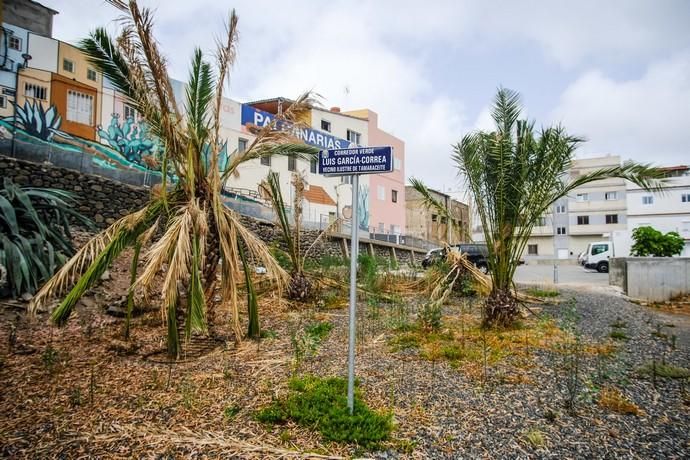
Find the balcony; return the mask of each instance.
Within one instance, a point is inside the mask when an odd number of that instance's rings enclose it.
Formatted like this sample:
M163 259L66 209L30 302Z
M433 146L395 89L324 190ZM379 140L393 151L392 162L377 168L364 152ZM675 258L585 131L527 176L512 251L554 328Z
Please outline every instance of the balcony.
M575 213L580 214L585 214L589 212L601 212L620 213L624 213L626 209L626 201L622 199L616 200L601 200L583 201L569 200L568 205L568 210L571 214Z
M620 224L604 224L582 225L569 225L569 234L573 236L584 235L596 235L600 236L606 233L609 233L613 231L625 230L627 225L618 223Z

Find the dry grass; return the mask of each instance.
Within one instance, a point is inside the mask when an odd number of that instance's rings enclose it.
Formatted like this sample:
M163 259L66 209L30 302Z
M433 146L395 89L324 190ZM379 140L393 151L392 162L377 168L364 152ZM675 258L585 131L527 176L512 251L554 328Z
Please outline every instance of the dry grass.
M639 407L624 396L618 389L611 387L603 387L599 396L598 405L601 407L617 413L629 415L640 415L643 413Z

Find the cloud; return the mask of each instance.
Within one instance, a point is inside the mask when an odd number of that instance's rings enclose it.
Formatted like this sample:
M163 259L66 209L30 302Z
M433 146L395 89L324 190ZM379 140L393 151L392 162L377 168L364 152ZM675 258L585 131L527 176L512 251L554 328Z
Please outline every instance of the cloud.
M690 51L665 60L654 62L639 79L618 81L605 75L600 70L592 70L585 73L566 89L552 115L552 119L562 122L570 132L587 137L589 141L580 149L583 155L591 155L612 153L644 162L661 160L665 163L688 163L690 148Z

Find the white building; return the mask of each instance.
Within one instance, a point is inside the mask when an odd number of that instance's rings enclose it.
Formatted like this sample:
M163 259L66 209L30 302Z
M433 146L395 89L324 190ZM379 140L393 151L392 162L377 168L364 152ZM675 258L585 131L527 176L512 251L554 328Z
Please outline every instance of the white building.
M663 168L666 172L667 181L665 192L652 194L631 183L627 184L626 202L627 206L627 230L631 234L634 229L643 226L650 226L664 233L673 231L678 232L685 241L685 247L681 256L690 257L690 166L678 166Z

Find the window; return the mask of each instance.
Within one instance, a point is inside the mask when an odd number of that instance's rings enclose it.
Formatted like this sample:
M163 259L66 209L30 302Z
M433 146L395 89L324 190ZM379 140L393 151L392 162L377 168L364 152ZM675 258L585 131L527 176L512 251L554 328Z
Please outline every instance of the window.
M589 225L589 216L577 216L577 224L580 225Z
M437 217L439 217L435 214L432 214L432 222L437 222Z
M609 201L613 200L617 200L617 192L615 191L611 191L613 192L605 192L605 200Z
M25 91L24 95L28 98L33 98L43 100L47 100L47 87L41 86L31 83L25 83Z
M541 217L537 218L535 225L538 226L544 226L546 225L546 221L545 217Z
M247 150L248 142L246 139L240 138L238 140L238 145L237 149L240 153L245 151Z
M347 140L352 143L359 145L361 140L361 134L354 131L348 129L347 132Z
M606 224L617 224L618 222L618 215L616 214L608 214L605 216L606 220Z
M75 69L75 65L74 62L68 59L63 59L63 70L67 72L74 73Z
M390 233L395 235L399 235L401 233L400 231L400 227L399 225L391 224L390 227Z
M352 176L341 176L341 183L344 184L352 184Z
M397 203L398 199L398 194L397 190L391 190L391 198L393 203Z
M21 51L22 49L22 42L21 38L13 35L9 37L8 42L8 46L9 48L14 50Z
M377 187L377 196L379 200L385 200L385 187L380 185L378 186Z
M385 231L385 223L380 222L378 225L378 229L379 233L384 233Z
M566 227L557 227L557 235L566 235Z
M137 119L137 113L135 108L129 105L124 105L124 116L125 120L130 119L131 117L132 121L136 121Z
M317 173L317 160L315 159L311 159L310 164L310 172L314 174Z
M444 226L447 222L447 218L444 216L442 216L441 219L441 224L444 224Z
M269 155L264 155L266 156L262 156L260 160L261 164L265 166L271 166L271 156Z
M682 221L681 232L684 234L690 233L690 221Z
M578 193L576 196L576 200L577 202L581 202L588 201L588 193Z
M288 159L288 170L291 171L295 171L296 169L296 157L294 156L289 156Z
M67 107L66 120L87 125L92 125L93 121L94 105L94 97L91 95L71 90L69 90L67 94Z
M608 251L608 244L596 244L592 246L591 251L591 255L597 255L604 252Z
M322 119L321 122L321 129L328 132L331 132L331 122Z
M684 203L690 203L690 193L683 193L681 196L681 201Z
M557 205L556 208L556 213L560 214L564 214L566 211L566 206L564 205Z
M647 195L642 197L642 204L645 205L649 205L653 204L653 196L651 195Z
M6 96L0 96L0 108L5 108L7 107L7 103Z
M92 81L97 81L97 74L95 70L91 68L88 68L87 71L87 79L91 80Z
M402 163L400 159L396 158L394 158L394 169L396 170L400 170L402 166Z
M538 255L538 245L536 244L528 244L528 255Z

